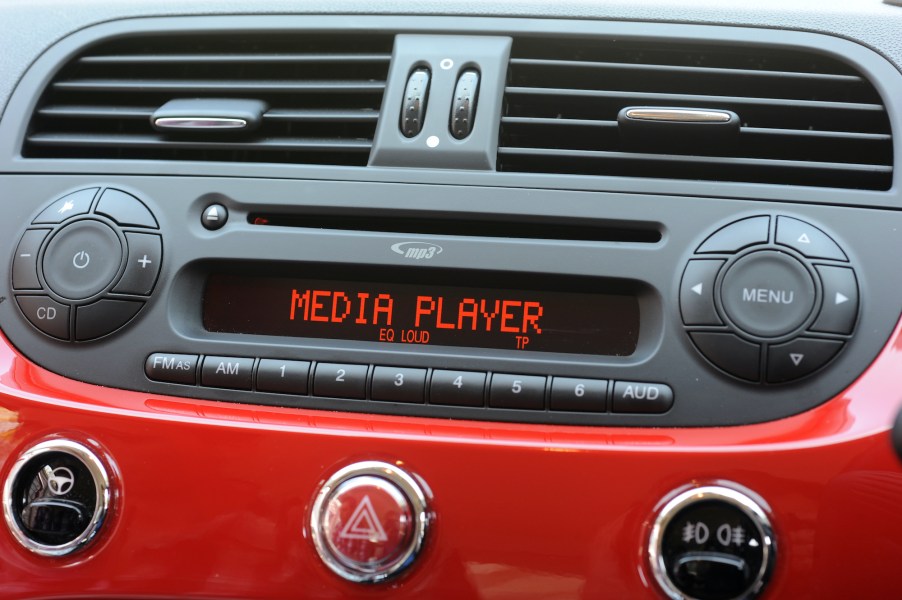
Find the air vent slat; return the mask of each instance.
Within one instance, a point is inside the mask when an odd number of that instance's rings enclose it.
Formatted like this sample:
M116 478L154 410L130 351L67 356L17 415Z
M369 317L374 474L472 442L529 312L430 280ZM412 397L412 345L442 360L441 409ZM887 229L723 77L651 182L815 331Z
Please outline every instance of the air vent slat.
M573 68L599 70L615 70L635 72L640 72L645 74L664 73L675 73L683 75L725 75L758 78L782 78L806 81L821 81L845 83L859 83L864 81L861 77L853 75L844 75L821 73L810 73L730 68L653 64L602 62L588 61L540 59L525 59L513 58L510 62L511 66L532 67Z
M687 164L698 164L749 167L770 167L793 168L813 170L835 170L861 172L886 173L892 172L892 167L882 165L835 163L804 161L792 161L768 159L712 157L664 154L650 154L617 152L568 150L541 148L522 148L506 147L498 150L501 155L542 156L553 158L564 158L568 157L647 162L663 162Z
M340 122L375 122L378 118L379 112L371 109L349 110L333 110L324 109L320 110L271 110L264 114L264 120L295 122L317 122L321 121Z
M21 154L27 158L61 158L139 160L180 160L314 164L366 166L381 107L394 42L392 35L342 34L316 35L186 34L118 39L95 46L66 65L46 88L31 121ZM235 106L237 101L255 101L264 113L249 128L215 132L198 128L157 132L151 122L155 111L175 100L197 99L197 110L211 110L211 114L191 114L187 117L217 117L217 108Z
M611 91L576 89L524 87L508 87L504 92L509 95L524 95L587 98L626 100L632 103L671 103L690 106L725 106L729 107L745 105L774 106L805 109L818 108L849 111L867 111L882 112L885 108L879 104L831 102L827 101L799 100L772 98L724 96Z
M78 134L35 134L28 136L28 142L34 145L80 147L128 147L151 148L158 147L200 149L251 150L257 149L266 150L289 150L355 152L369 152L372 142L361 140L321 139L262 138L251 141L199 141L168 139L162 135L126 136L113 136Z
M282 63L293 64L336 64L359 63L389 63L391 54L226 54L157 54L143 55L115 55L82 57L78 61L81 65L160 64L218 64L225 63L248 64Z
M54 83L53 88L61 90L92 92L118 91L123 92L157 92L194 93L213 92L222 93L250 91L260 93L362 93L383 92L385 85L385 81L263 81L231 80L220 81L138 80L76 80Z
M498 149L498 170L509 172L546 173L617 177L682 179L881 190L890 189L893 178L893 142L883 99L868 79L848 64L819 52L723 43L701 44L669 40L635 42L619 40L515 38L508 74ZM643 121L627 118L623 108L682 108L735 113L730 127L713 125Z
M38 115L45 117L68 118L130 119L149 119L155 110L149 107L93 106L63 105L65 106L49 106L40 108L37 112Z

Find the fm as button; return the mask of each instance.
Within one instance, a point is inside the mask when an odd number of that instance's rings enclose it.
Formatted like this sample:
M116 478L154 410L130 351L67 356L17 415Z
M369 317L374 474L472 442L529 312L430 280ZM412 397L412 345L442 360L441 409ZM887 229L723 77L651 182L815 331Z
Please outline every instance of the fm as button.
M148 378L155 381L192 385L196 384L196 368L199 356L195 355L156 353L147 357L145 364L145 373Z

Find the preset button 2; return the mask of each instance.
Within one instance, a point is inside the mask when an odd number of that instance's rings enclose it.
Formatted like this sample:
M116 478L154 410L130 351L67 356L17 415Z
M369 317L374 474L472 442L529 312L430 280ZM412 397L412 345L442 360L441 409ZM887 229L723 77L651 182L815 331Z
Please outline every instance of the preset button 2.
M316 367L314 378L314 394L318 396L354 399L366 399L367 365L324 363L319 363Z

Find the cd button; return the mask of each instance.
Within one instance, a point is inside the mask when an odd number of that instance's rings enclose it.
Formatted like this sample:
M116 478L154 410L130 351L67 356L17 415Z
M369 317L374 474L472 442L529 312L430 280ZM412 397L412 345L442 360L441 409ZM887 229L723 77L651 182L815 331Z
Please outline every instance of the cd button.
M37 224L54 224L59 223L75 215L86 214L89 210L94 197L100 188L91 188L72 193L56 201L43 211L40 214L33 222Z
M50 230L30 230L25 232L19 243L13 260L12 275L13 288L19 290L37 290L42 289L37 274L37 258L41 245L48 234Z
M617 381L614 385L612 405L613 413L665 413L672 407L674 399L673 393L670 387L665 384Z
M122 226L131 226L151 228L158 228L158 224L149 209L139 200L130 194L114 189L106 189L102 195L94 212L107 216Z
M770 217L760 216L741 220L722 228L713 234L697 249L696 253L734 253L744 248L757 244L763 244L768 241Z
M263 392L270 392L287 394L306 395L308 391L308 378L310 367L310 363L306 361L301 361L262 359L257 369L256 380L256 390Z
M250 358L208 356L204 358L201 374L201 384L210 387L250 390L252 386L254 359Z
M368 369L367 365L356 365L325 363L319 363L316 367L314 379L314 392L315 396L354 399L364 399L366 395L366 382Z
M828 236L824 232L810 224L797 219L781 216L777 220L776 243L782 245L787 246L794 249L807 257L847 261L847 257L838 245Z
M152 291L161 267L162 251L162 244L160 236L151 234L133 233L125 233L128 247L128 257L125 271L120 281L113 289L114 293L149 295Z
M584 379L555 377L552 381L550 404L551 410L594 412L604 412L606 408L607 390L608 384L607 380Z
M486 373L482 372L435 370L432 376L430 390L430 404L445 405L482 407L484 403L484 393L486 377Z
M815 267L823 283L824 297L823 305L820 313L811 329L815 331L833 333L850 334L854 327L858 312L858 289L855 275L852 269L819 265Z
M69 320L70 308L45 296L18 296L16 300L24 316L39 330L52 337L64 340L69 340Z
M502 374L493 374L490 391L489 406L494 408L525 409L540 410L544 409L544 401L546 378L533 376Z
M843 346L842 342L838 341L800 338L784 344L772 346L769 350L767 364L767 381L771 383L780 383L804 377L819 369L833 359Z
M765 251L747 255L730 266L724 277L721 289L723 307L727 315L741 330L754 335L766 337L776 337L789 333L804 324L814 308L816 289L811 275L799 261L777 252Z
M732 334L726 333L692 332L690 336L694 343L705 357L714 364L726 372L739 378L750 381L760 381L760 345L745 341Z
M195 355L155 353L147 357L145 364L145 373L148 378L155 381L193 385L196 383L196 368L199 356Z
M416 403L425 403L425 384L427 371L423 369L384 367L377 366L374 370L371 393L372 400Z
M714 301L714 285L717 274L726 261L720 260L693 260L688 263L683 276L680 291L680 305L683 321L687 325L717 325L722 323L716 312Z
M76 341L85 341L99 338L113 332L122 327L135 317L143 306L143 302L103 299L89 305L76 307L75 334Z

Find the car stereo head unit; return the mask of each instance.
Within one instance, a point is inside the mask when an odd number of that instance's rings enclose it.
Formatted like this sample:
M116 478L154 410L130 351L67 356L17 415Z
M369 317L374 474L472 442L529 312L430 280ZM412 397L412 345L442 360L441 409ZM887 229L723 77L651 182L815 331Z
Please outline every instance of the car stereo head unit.
M74 177L69 189L21 176L19 213L2 226L12 263L0 309L3 332L30 359L61 374L99 384L154 393L242 403L447 418L589 425L699 426L760 422L797 413L831 398L863 371L883 345L899 315L902 281L885 260L902 225L898 214L827 206L786 207L751 201L589 194L578 192L472 188L464 198L454 186L379 185L377 203L372 203L373 185L344 182L306 182L301 193L292 181L266 181L266 200L252 180L221 181L230 194L211 192L212 181L133 177L114 185ZM25 230L7 231L16 222L30 223Z

